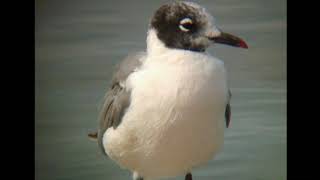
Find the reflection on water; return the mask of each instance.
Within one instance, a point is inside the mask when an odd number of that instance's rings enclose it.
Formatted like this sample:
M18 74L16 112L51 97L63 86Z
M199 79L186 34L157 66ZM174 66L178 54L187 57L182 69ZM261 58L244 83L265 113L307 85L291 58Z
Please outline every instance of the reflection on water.
M35 143L36 157L36 179L42 180L59 179L130 179L131 174L127 171L121 169L114 163L100 153L95 142L89 141L86 136L87 131L96 127L99 107L115 64L129 52L140 50L145 48L146 31L149 19L153 11L161 4L167 1L151 1L143 0L132 3L125 1L96 0L92 1L50 1L36 1L36 48L36 132ZM220 154L206 166L199 168L193 172L195 178L203 180L221 179L226 180L257 180L286 179L286 93L286 4L284 0L279 1L235 0L225 1L221 0L209 1L198 1L206 7L215 17L220 28L227 32L231 32L244 38L250 46L248 50L240 49L219 45L210 48L209 52L224 60L228 71L229 83L233 94L232 101L232 117L231 126L226 132L225 146ZM183 179L181 176L173 179Z

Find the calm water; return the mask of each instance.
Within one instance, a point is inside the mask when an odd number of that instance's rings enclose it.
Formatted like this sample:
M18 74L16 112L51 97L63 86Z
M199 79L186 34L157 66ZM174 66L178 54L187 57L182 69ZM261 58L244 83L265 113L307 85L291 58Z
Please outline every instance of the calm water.
M58 1L36 0L35 48L36 52L36 101L35 144L36 180L81 180L130 179L132 175L128 171L120 169L117 165L101 154L95 142L90 141L86 136L88 130L94 129L97 124L98 111L108 84L114 65L129 52L145 49L145 43L147 24L154 10L165 1L128 1L94 0L90 1L80 0ZM231 32L244 38L249 45L249 50L240 49L219 45L210 48L209 52L224 60L228 71L230 87L233 93L232 104L232 117L231 126L226 132L225 144L221 153L206 166L193 171L194 179L199 180L285 180L287 167L286 162L287 150L286 139L287 125L286 110L286 28L286 1L272 0L267 1L259 0L222 0L206 1L198 1L207 8L216 18L220 28L227 32ZM183 180L183 176L172 179Z

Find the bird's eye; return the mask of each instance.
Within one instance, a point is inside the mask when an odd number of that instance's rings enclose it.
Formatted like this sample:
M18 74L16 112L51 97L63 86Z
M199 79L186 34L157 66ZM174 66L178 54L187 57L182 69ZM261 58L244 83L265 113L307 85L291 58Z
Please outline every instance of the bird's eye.
M180 29L185 32L189 32L193 25L193 21L189 18L185 18L181 20L179 26Z

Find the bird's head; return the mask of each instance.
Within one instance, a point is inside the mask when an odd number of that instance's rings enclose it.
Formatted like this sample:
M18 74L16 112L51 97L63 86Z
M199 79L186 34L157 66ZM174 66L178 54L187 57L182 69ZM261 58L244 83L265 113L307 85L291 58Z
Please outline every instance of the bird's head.
M247 44L240 38L230 34L223 32L216 27L213 17L202 7L195 3L189 2L175 1L161 6L155 13L152 18L150 24L149 29L154 30L158 38L166 47L171 48L188 50L201 52L205 51L210 44L215 43L220 43L237 47L248 48Z

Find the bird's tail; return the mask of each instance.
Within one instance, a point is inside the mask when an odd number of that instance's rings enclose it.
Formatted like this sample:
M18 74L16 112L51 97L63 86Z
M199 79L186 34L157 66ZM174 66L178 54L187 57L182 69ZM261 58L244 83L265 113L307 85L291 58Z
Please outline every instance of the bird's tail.
M89 139L94 140L92 141L97 141L98 133L99 132L95 131L93 132L89 132L88 135Z

